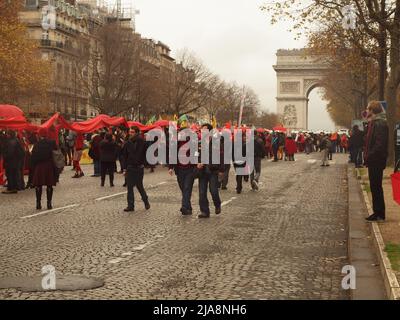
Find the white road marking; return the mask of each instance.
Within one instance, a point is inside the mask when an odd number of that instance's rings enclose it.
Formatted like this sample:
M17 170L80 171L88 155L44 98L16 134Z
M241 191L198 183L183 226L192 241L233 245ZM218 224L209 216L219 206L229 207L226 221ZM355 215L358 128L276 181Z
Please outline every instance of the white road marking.
M96 200L94 201L100 201L109 199L115 197L127 194L127 191L123 191L125 192L122 192L106 196L94 199ZM152 189L162 185L167 184L167 182L161 182L155 185L150 185L144 188L147 189Z
M122 258L116 258L111 260L107 263L114 264L116 264L122 261L124 261L124 259Z
M314 164L318 161L314 159L309 159L311 160L306 161L311 164Z
M72 204L74 205L69 205L64 207L58 208L53 209L44 211L31 215L20 217L21 219L25 219L34 217L50 213L62 210L79 206L79 204Z
M123 192L122 192L107 196L101 197L94 200L96 201L100 201L112 198L118 196L122 195L127 194L127 191Z
M238 198L234 197L233 197L229 200L225 201L221 204L221 206L225 206L230 203L234 200Z
M140 245L138 246L133 248L134 251L142 251L148 244L149 243L144 243L146 244Z
M132 252L125 252L127 253L122 253L122 256L127 257L125 256L130 256L134 253Z

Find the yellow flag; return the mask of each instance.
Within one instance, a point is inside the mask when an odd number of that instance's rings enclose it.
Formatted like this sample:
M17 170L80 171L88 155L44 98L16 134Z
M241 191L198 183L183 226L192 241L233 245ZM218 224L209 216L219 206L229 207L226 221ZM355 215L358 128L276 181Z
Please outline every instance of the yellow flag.
M216 118L217 117L213 116L212 123L212 127L215 129L217 127L217 123Z

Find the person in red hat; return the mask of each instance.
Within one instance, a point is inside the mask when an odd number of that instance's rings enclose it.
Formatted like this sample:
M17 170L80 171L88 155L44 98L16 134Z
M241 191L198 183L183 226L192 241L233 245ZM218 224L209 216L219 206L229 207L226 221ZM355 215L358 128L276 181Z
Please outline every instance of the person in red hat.
M39 140L34 146L32 150L31 164L34 169L33 180L32 182L36 191L36 209L38 210L42 209L41 203L42 191L43 186L46 186L47 204L47 209L52 209L53 186L56 186L57 180L57 170L53 161L53 150L57 150L56 141L48 139L48 133L46 129L42 128L38 132Z

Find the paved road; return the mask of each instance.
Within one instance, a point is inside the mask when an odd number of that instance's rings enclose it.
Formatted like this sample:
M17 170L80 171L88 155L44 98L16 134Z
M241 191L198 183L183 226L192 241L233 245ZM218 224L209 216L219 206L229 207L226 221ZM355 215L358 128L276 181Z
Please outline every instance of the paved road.
M23 299L222 299L349 299L349 293L341 289L341 269L347 263L347 158L343 155L337 156L330 168L321 168L315 155L298 155L296 162L264 162L260 191L254 193L247 184L242 195L235 194L233 174L228 189L220 194L224 202L223 214L199 221L196 216L182 217L179 213L180 199L175 178L168 175L165 169L157 169L155 174L145 174L145 185L151 185L149 192L152 208L147 213L140 202L135 213L128 214L121 211L126 207L125 194L101 200L96 199L123 192L124 187L100 188L98 178L85 177L79 180L72 179L69 171L62 175L61 184L55 189L54 208L72 205L79 205L39 216L34 208L34 191L30 190L16 195L0 195L0 277L15 276L40 275L42 266L51 264L63 275L77 274L104 278L105 284L102 288L85 291L24 293L11 289L0 290L0 298ZM196 185L193 201L194 208L198 208L198 190ZM117 185L122 186L122 177L118 176Z

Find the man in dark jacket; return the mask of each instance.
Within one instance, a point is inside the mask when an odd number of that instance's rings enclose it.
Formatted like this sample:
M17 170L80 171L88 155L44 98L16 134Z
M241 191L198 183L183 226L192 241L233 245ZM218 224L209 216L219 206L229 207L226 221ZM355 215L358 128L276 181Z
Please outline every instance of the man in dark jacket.
M101 176L101 170L100 149L100 143L104 140L105 134L105 132L100 132L102 133L95 132L91 139L90 148L89 153L90 151L90 155L93 160L94 170L94 174L90 177L97 177Z
M220 215L221 211L221 200L219 194L218 183L219 175L222 179L224 172L224 162L223 164L224 157L221 149L221 144L217 150L217 145L213 145L212 137L212 133L213 127L209 124L205 124L202 126L202 130L207 130L210 132L208 141L202 141L202 143L208 143L209 160L207 164L199 163L197 167L200 171L199 178L199 196L200 212L199 218L209 218L210 214L209 202L207 196L209 186L210 191L213 201L215 208L215 213ZM218 157L219 163L213 163L213 153L217 153ZM207 147L202 144L200 150L200 160L201 158L201 153L205 151Z
M114 187L114 175L116 163L117 155L117 144L113 140L113 136L109 133L105 135L105 139L99 143L99 149L100 153L99 155L100 159L101 179L101 186L104 187L106 174L109 173L110 185L112 187Z
M177 164L172 164L170 159L168 160L169 164L169 173L172 177L173 173L175 173L177 177L178 184L181 191L182 197L182 203L180 211L181 211L182 215L191 215L193 211L192 210L191 200L193 187L195 178L195 164L191 163L182 163L180 155L177 158ZM190 152L191 142L189 138L185 141L177 141L177 155L183 154L190 158ZM169 137L169 139L174 139L174 137Z
M253 190L257 190L259 189L258 184L261 173L261 162L264 157L265 159L265 151L264 142L261 136L261 133L259 133L255 131L254 136L254 167L253 171L250 176L251 186Z
M144 173L145 155L145 146L143 138L140 135L140 129L134 125L131 129L131 135L129 139L126 143L123 150L124 154L124 157L127 168L125 172L127 188L128 193L127 194L128 207L123 211L130 212L134 211L134 187L137 188L145 205L146 210L150 209L150 204L145 190L143 184Z
M7 190L2 192L4 194L10 194L18 192L18 171L21 167L21 164L24 160L24 150L20 143L16 137L16 133L13 131L9 131L2 152L7 179Z
M388 137L389 131L386 119L386 115L382 106L379 101L371 101L367 108L369 122L367 132L365 144L364 162L368 169L371 193L372 193L373 210L373 214L366 219L368 221L381 221L385 220L385 208L384 195L382 186L383 172L386 167L386 165L388 154Z

